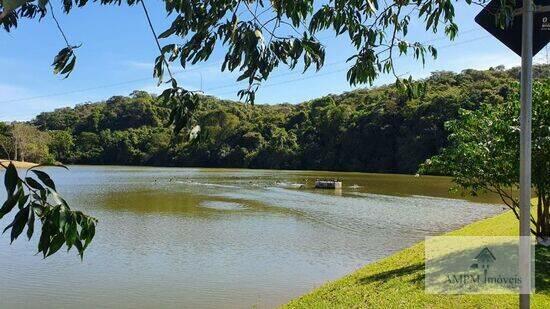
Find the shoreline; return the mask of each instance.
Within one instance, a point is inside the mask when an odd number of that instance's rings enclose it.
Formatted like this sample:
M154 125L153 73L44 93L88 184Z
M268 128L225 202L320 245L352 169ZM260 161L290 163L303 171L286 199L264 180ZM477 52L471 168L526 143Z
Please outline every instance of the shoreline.
M127 164L129 165L121 164L108 164L104 163L100 164L70 163L63 163L64 165L69 166L99 167L123 167L134 168L138 167L143 168L189 169L218 170L241 170L264 171L291 172L295 172L299 171L306 172L331 173L344 173L362 175L377 175L399 176L404 177L425 178L442 177L451 179L451 176L445 175L425 175L415 176L415 174L373 172L363 171L330 170L302 169L279 169L240 167L219 167L197 166L185 166L163 165L141 165ZM1 161L10 161L2 159ZM18 160L13 162L19 162Z
M0 159L0 162L5 165L9 164L11 161L15 166L17 168L29 168L38 165L37 163L29 162L25 162L12 160Z
M445 294L427 294L424 290L424 240L390 256L364 266L359 269L336 280L327 282L305 294L281 306L281 308L396 308L400 307L411 308L449 308L453 307L470 308L518 308L518 296L511 294L496 294L492 295L470 294L457 295ZM519 232L519 223L510 210L498 215L471 223L453 231L442 234L442 236L517 236ZM550 308L550 266L547 262L550 258L550 248L536 247L536 292L531 296L532 308Z

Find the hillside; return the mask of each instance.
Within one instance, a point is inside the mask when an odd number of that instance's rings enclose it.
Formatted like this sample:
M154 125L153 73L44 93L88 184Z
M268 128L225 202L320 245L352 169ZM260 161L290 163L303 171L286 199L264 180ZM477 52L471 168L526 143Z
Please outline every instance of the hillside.
M80 104L73 108L63 108L39 114L31 123L42 131L47 131L50 137L48 144L49 159L70 163L221 167L271 168L280 169L310 169L402 173L414 173L421 162L439 152L446 144L447 134L444 128L445 121L457 117L459 109L475 109L483 102L498 104L508 97L519 74L519 68L507 69L499 67L485 71L465 70L460 73L435 72L427 79L428 91L423 97L411 101L392 86L358 90L338 95L332 95L295 105L288 104L247 106L241 103L217 99L209 96L203 97L199 111L194 115L194 123L200 126L200 131L192 141L184 134L174 137L165 125L169 111L153 96L143 91L135 91L129 96L115 96L103 102ZM550 66L538 66L535 71L536 77L549 76Z

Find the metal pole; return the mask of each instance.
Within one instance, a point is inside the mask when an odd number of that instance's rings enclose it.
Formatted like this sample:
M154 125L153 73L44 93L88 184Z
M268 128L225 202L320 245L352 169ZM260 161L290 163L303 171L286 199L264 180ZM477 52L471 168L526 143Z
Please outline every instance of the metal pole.
M523 0L522 29L522 51L521 84L520 141L520 227L519 262L519 270L521 278L520 299L520 308L525 309L530 308L531 274L531 259L530 226L531 172L531 129L532 107L532 83L533 31L533 4L532 0Z

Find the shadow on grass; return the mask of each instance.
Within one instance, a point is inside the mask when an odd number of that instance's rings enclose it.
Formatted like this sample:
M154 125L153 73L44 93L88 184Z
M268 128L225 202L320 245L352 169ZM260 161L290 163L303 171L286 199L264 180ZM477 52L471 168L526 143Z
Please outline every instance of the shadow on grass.
M544 247L540 245L536 247L535 256L535 288L537 293L550 294L550 247Z
M424 269L426 265L422 262L407 266L393 269L360 278L356 281L360 284L383 283L391 279L398 277L410 277L407 281L413 284L423 284L425 277ZM537 246L535 252L535 282L536 292L539 293L550 294L550 247Z
M424 279L424 263L418 263L400 268L397 268L375 274L358 279L358 283L363 284L368 284L378 282L382 283L386 281L397 277L412 276L408 281L412 283L421 283Z

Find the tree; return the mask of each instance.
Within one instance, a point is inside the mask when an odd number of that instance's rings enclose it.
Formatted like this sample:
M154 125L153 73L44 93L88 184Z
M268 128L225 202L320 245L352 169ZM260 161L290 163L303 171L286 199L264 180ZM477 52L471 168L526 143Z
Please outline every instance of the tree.
M75 110L67 107L55 109L55 112L46 113L42 113L37 116L36 117L33 122L34 125L41 129L48 130L65 130L75 125L78 118Z
M447 132L444 127L445 121L457 118L460 108L476 110L483 101L502 103L512 92L510 85L516 81L516 69L491 69L482 71L465 70L461 73L437 72L424 81L429 89L423 96L411 99L391 85L368 89L359 89L339 95L332 95L297 104L250 105L202 95L200 104L193 117L194 130L191 139L185 134L173 135L171 129L165 126L170 112L159 98L137 91L127 96L114 97L105 101L82 104L39 114L31 123L50 135L49 150L55 160L66 163L206 166L217 167L254 167L277 168L278 161L255 160L261 150L266 148L274 137L268 123L295 135L298 148L290 152L286 166L290 168L348 171L416 173L419 164L437 153L447 145ZM51 129L63 126L63 131ZM292 147L291 143L283 147Z
M158 124L158 120L153 109L151 96L145 97L140 97L138 93L134 92L131 98L120 96L116 96L111 98L106 101L106 105L99 121L98 126L114 130L129 128L137 128L145 125L154 126Z
M11 136L9 135L2 135L4 134L0 135L0 149L2 150L2 154L9 160L13 159L12 158L12 154L14 153L14 145L15 145Z
M81 132L76 138L76 147L75 152L78 158L81 158L82 160L86 160L91 163L102 163L100 155L104 149L102 141L99 135L95 133L91 132ZM106 137L110 135L110 131L105 135L105 131L102 131L104 139L108 139Z
M28 160L32 162L45 162L51 159L48 148L49 138L49 134L39 130L35 126L22 122L15 122L8 125L3 123L0 125L0 147L3 154L9 159L24 161Z
M74 147L75 147L74 139L72 135L69 131L63 130L56 130L52 131L48 131L50 137L48 146L50 151L53 155L55 159L64 162L68 162L72 160Z
M28 160L32 162L40 162L47 161L49 157L48 143L49 139L48 133L39 130L34 126L24 123L13 123L10 127L9 134L11 137L11 141L13 144L12 148L14 153L14 160L24 161Z
M10 130L9 126L5 123L4 122L0 122L0 154L1 152L3 157L4 155L10 161L14 152L14 145L11 134L10 135Z
M441 173L447 175L452 175L454 182L461 188L474 195L486 191L498 194L502 200L514 213L519 218L519 201L517 196L519 184L519 130L520 100L519 89L516 85L510 98L501 104L485 103L476 111L462 110L460 119L446 122L446 127L450 131L449 140L449 146L438 155L429 160L420 168L423 173ZM532 184L537 198L536 209L536 216L531 216L532 232L539 240L546 241L550 240L550 164L550 79L534 84L533 94L532 143Z

